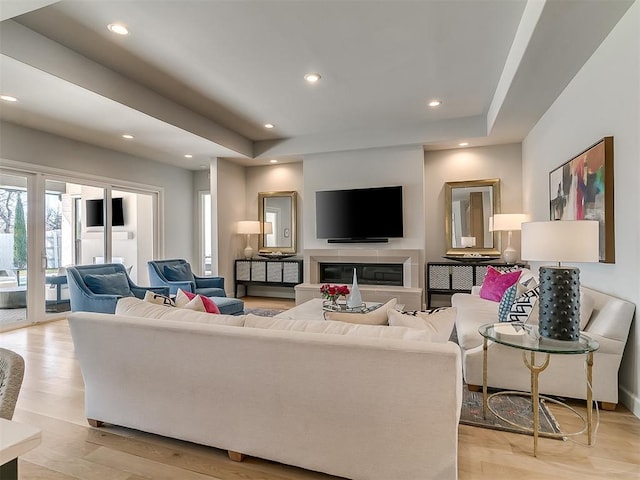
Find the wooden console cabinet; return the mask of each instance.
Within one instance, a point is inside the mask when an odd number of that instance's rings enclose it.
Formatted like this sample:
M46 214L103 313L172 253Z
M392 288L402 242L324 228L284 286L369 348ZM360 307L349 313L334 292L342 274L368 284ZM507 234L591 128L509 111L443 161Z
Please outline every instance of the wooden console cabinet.
M529 266L523 263L509 264L502 262L464 263L460 262L431 262L427 264L426 275L427 297L427 308L431 308L431 299L433 294L444 295L451 295L455 293L470 293L473 286L481 286L489 265L502 271L515 267L526 268Z
M250 286L292 287L303 282L303 259L288 258L283 260L269 259L252 259L248 260L242 259L235 260L234 279L234 294L237 299L239 285Z

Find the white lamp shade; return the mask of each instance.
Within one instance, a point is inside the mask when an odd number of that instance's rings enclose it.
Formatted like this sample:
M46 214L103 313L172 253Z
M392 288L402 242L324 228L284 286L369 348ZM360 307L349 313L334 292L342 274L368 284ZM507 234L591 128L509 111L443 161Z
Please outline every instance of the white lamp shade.
M490 231L511 231L520 230L522 223L527 221L527 214L494 214L492 224L490 221Z
M238 224L237 233L242 234L257 234L261 233L260 226L260 221L239 221Z
M271 222L264 222L263 225L263 234L272 234L273 232L273 223Z
M471 247L475 246L476 242L476 237L472 237L474 236L470 237L461 237L461 243L462 247Z
M573 262L599 262L599 225L598 221L580 220L574 221L560 221L530 222L522 224L521 253L522 259L532 261Z

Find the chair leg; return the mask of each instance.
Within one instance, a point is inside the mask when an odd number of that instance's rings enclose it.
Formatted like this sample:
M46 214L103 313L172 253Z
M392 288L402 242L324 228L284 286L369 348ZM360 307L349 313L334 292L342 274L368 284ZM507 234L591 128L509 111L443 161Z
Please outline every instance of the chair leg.
M237 452L229 450L228 451L228 455L231 460L237 462L241 462L244 460L245 456L244 454Z
M605 402L601 402L601 408L602 410L611 411L615 411L617 406L617 403Z
M104 426L104 422L97 420L88 418L87 420L90 426L98 428L100 428Z

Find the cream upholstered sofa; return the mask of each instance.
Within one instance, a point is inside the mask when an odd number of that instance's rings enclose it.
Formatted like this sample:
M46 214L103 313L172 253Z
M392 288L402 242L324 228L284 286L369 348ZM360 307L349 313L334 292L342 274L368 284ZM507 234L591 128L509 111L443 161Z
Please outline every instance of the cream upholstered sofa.
M354 479L404 480L457 479L457 433L462 395L460 347L450 342L435 343L423 332L412 328L348 324L341 322L294 321L251 316L214 315L163 307L132 298L120 299L115 315L76 311L67 317L85 384L85 414L96 427L105 422L228 450L232 458L245 454ZM296 331L280 329L295 323ZM323 326L334 334L320 332Z
M588 319L581 319L581 324L587 322L582 332L599 343L600 347L594 354L593 373L593 399L602 402L603 408L614 409L618 401L618 372L636 306L630 302L581 286L582 301L593 304L593 309ZM481 386L483 381L483 338L477 331L481 325L498 321L498 303L480 298L480 287L474 287L471 294L457 293L452 296L452 306L457 307L456 326L458 341L462 349L464 380L469 386ZM580 399L587 399L585 355L552 355L548 367L539 375L539 392L543 394ZM524 364L521 350L490 342L488 348L487 382L489 387L526 391L530 391L530 373Z

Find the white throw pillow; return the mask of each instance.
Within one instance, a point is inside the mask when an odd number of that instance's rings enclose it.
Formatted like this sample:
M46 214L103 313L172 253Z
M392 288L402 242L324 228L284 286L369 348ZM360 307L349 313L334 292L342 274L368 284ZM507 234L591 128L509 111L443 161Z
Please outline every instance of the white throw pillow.
M367 325L388 325L388 316L387 311L394 308L397 302L397 298L393 298L378 308L370 312L361 314L355 313L333 312L325 312L325 319L328 320Z
M388 310L389 326L399 326L419 329L428 331L433 342L447 342L449 339L453 330L457 311L455 307L447 307L445 308L435 309L428 311L420 311L409 313L404 313L391 309Z

